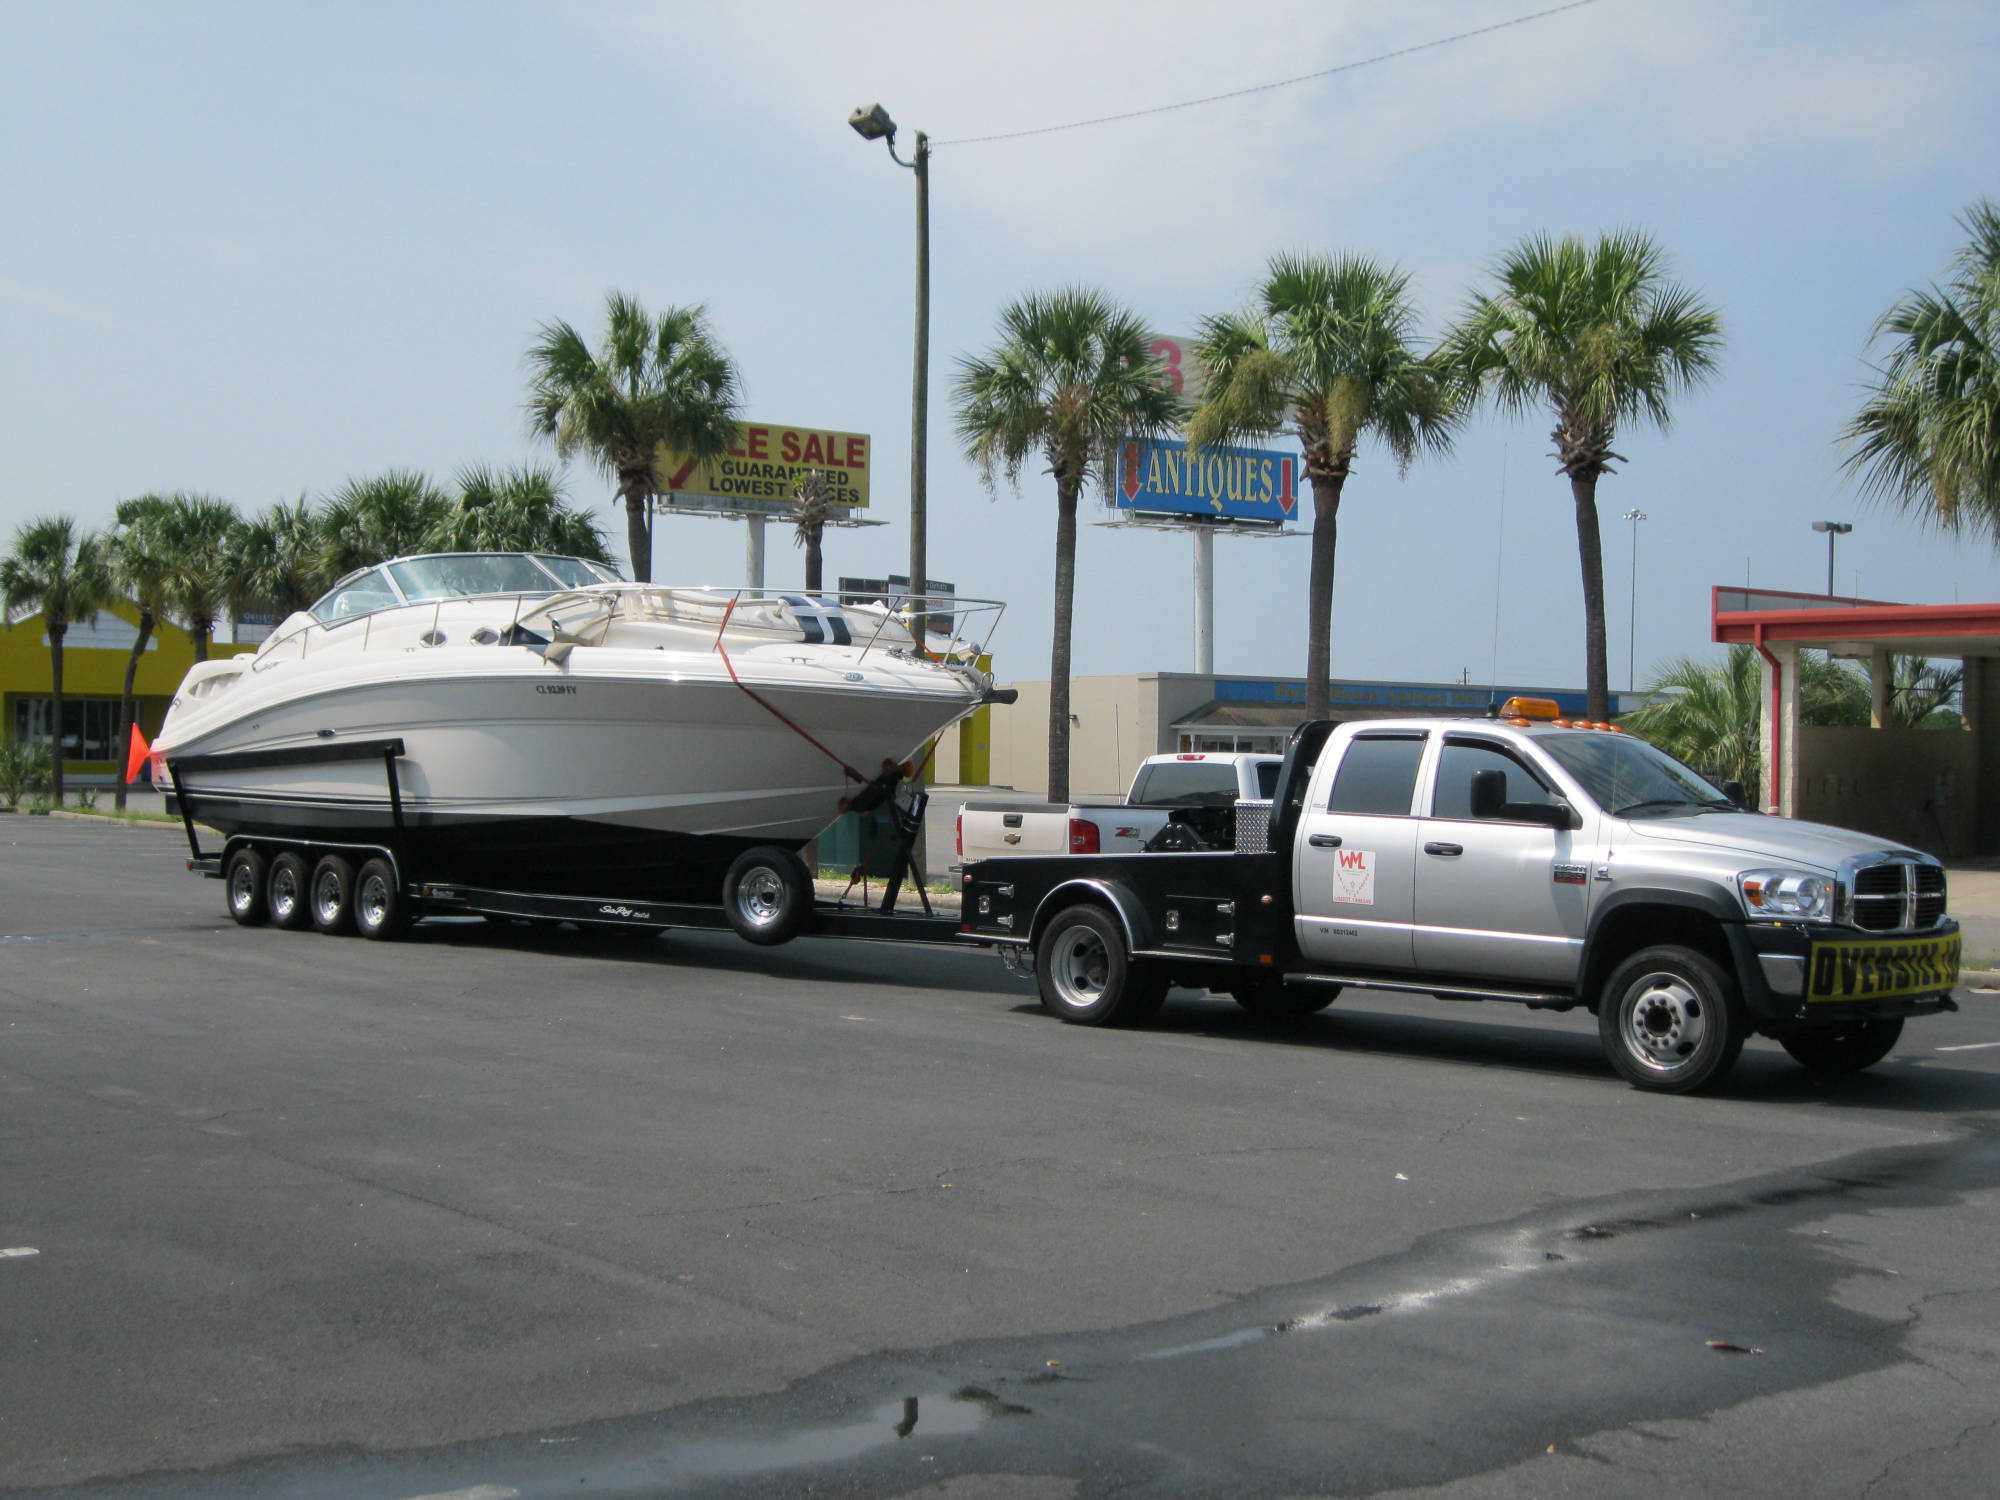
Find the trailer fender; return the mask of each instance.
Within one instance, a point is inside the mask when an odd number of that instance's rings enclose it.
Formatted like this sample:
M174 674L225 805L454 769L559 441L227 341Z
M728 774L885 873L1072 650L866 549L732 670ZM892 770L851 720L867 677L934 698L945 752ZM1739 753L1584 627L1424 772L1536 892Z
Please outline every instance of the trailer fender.
M1054 915L1072 905L1092 904L1108 908L1120 925L1129 954L1152 947L1152 925L1142 904L1134 893L1118 881L1091 877L1067 880L1050 890L1038 905L1027 935L1031 948L1039 944L1042 932Z

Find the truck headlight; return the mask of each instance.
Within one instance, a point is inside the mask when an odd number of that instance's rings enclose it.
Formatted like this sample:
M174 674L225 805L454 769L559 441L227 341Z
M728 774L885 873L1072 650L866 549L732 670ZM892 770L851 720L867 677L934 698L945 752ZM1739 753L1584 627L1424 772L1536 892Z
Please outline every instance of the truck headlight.
M1782 870L1755 870L1739 875L1739 888L1748 914L1754 918L1826 921L1832 918L1836 885L1829 877L1812 873Z

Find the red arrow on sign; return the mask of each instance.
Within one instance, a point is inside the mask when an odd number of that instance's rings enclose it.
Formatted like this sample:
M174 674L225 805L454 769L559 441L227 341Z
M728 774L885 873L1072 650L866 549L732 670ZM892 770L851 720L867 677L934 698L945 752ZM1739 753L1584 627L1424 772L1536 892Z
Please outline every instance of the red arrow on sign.
M677 491L681 489L697 467L698 460L690 457L685 464L667 479L667 489Z
M1129 501L1135 501L1140 488L1140 482L1138 474L1138 445L1136 441L1129 441L1124 447L1122 489Z
M1295 461L1289 457L1281 461L1279 502L1285 515L1289 518L1293 513L1297 503L1294 478L1295 468Z

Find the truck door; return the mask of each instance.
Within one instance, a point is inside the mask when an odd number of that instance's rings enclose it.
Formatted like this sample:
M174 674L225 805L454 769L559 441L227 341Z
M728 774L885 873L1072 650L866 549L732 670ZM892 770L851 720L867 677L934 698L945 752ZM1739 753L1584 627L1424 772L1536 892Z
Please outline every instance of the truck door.
M1504 743L1461 732L1446 732L1437 762L1428 811L1417 830L1415 901L1415 963L1424 971L1477 976L1498 981L1572 983L1577 977L1588 915L1592 827L1575 833L1507 815L1529 804L1547 805L1559 799L1552 780ZM1497 817L1474 818L1470 783L1479 771L1497 771L1505 775L1505 794Z
M1417 827L1414 800L1418 773L1429 736L1423 731L1358 732L1348 743L1333 773L1330 793L1317 793L1300 818L1293 854L1294 927L1301 952L1314 963L1337 969L1352 967L1407 969L1412 963L1413 882Z

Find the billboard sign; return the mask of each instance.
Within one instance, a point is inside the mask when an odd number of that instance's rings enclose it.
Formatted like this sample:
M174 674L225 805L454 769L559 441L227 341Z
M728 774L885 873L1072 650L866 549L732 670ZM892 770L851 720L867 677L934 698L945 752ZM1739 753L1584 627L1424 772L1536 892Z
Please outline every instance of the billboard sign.
M844 600L855 602L875 602L893 608L905 601L910 593L910 580L908 575L891 575L885 578L839 577L837 590ZM955 616L950 613L931 613L926 616L926 628L930 633L949 635L953 632ZM955 584L927 578L925 593L926 598L934 601L955 596Z
M1179 439L1132 439L1116 445L1112 501L1116 509L1142 514L1205 517L1209 519L1281 525L1296 518L1302 462L1296 453L1221 446L1196 451Z
M868 507L871 445L869 435L774 424L740 422L726 454L702 463L687 454L668 449L660 455L666 493L659 500L661 510L697 510L776 515L790 514L796 489L809 473L817 471L827 479L829 501L851 513Z
M1192 336L1176 335L1157 335L1150 344L1149 352L1161 360L1163 367L1161 385L1169 393L1179 395L1192 402L1199 400L1206 383L1206 373L1195 356L1196 340Z

